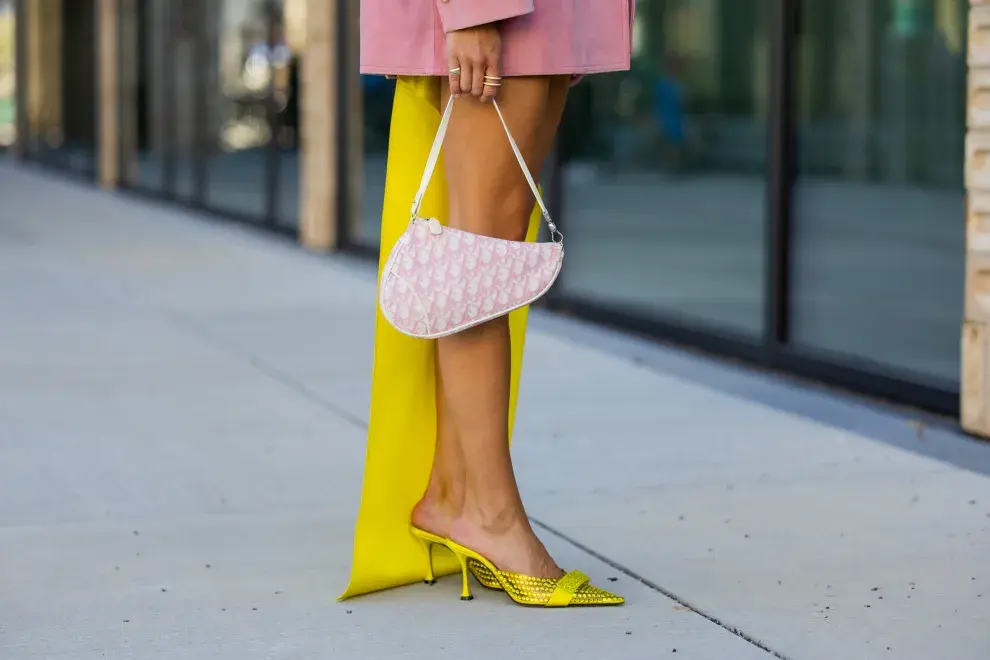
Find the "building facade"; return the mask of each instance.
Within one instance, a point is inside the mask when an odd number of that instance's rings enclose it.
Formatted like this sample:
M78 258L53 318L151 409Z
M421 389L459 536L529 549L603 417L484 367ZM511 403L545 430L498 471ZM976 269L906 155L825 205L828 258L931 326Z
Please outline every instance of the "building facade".
M988 434L988 364L982 302L982 217L990 208L983 172L983 75L982 30L990 31L990 6L978 0L638 0L632 71L588 79L572 91L558 146L543 175L556 216L568 239L568 265L546 304L603 322L962 418L969 429ZM108 187L120 187L229 216L299 238L309 249L377 252L393 82L357 73L358 3L317 0L0 0L0 147L15 157L70 171Z

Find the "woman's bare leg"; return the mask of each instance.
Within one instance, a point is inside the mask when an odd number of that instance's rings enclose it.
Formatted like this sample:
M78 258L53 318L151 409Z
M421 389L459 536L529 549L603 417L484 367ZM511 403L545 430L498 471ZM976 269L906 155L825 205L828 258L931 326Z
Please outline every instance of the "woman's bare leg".
M516 483L508 447L508 413L511 363L508 319L504 317L438 341L438 354L442 388L442 410L439 422L436 458L428 492L413 514L426 524L490 558L500 569L532 575L553 577L562 574L530 527ZM485 235L521 241L525 236L534 200L510 148L493 107L464 94L457 101L444 149L452 226ZM498 103L531 170L538 173L549 152L561 117L569 82L566 77L504 78ZM442 102L447 103L446 84Z
M413 510L411 518L413 524L422 529L444 537L449 534L451 522L459 515L463 504L464 488L464 463L455 426L450 415L445 413L442 373L437 359L436 376L437 437L433 463L428 485L423 497Z
M452 521L459 517L463 506L466 480L464 459L453 416L445 413L445 402L442 371L438 360L437 369L437 437L434 460L428 484L423 497L413 510L411 520L418 527L443 536L450 535ZM564 106L568 85L564 79L544 79L535 86L542 89L536 93L547 97L532 103L531 114L542 112L541 125L534 138L530 149L523 145L523 136L518 136L517 140L537 177L539 168L531 165L538 162L542 163L551 148ZM525 216L518 220L518 227L506 232L516 221L515 217L509 221L508 226L471 227L452 218L452 224L480 233L521 240L525 236L529 215L527 210ZM515 136L518 110L502 101L503 108ZM497 129L496 140L504 142L504 149L508 150L500 124L481 126L482 130ZM506 164L510 175L519 170L513 156ZM521 194L527 196L526 204L530 210L534 201L526 188ZM490 106L484 106L480 109L490 115L497 123L497 117ZM506 396L498 395L495 400L505 400L506 418L508 402ZM445 105L448 95L446 83L441 101ZM465 97L461 104L477 101ZM520 171L518 183L525 184ZM445 146L445 155L452 149ZM513 478L512 491L516 490ZM511 478L511 463L508 473Z

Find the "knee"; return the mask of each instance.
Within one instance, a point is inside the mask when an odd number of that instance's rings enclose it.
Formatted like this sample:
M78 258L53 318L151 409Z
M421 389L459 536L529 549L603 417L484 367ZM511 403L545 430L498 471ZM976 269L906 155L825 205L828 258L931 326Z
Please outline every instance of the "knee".
M488 174L474 185L452 187L450 198L451 206L451 222L455 227L476 233L506 240L523 241L528 233L529 220L536 201L520 171L518 179L501 174Z
M497 216L494 225L496 229L495 236L502 239L514 241L524 241L528 232L530 218L535 202L529 188L525 184L521 187L515 187L498 198L494 210Z

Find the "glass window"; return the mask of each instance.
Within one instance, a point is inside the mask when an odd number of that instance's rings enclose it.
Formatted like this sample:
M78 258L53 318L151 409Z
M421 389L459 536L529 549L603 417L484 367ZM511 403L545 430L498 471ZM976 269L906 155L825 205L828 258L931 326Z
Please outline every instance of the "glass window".
M198 42L204 35L212 36L210 17L214 2L194 2L190 0L164 0L169 21L169 38L166 43L166 70L170 78L166 84L167 95L165 99L167 134L172 157L167 174L170 189L178 198L189 201L200 201L201 174L197 172L200 132L204 130L202 109L204 77L212 72L212 63L204 58Z
M33 157L43 162L91 175L95 173L97 110L96 85L96 6L94 0L36 0L24 4L27 35L24 92L27 96L25 105L28 130L27 152Z
M960 327L963 311L964 234L963 145L965 133L966 64L965 32L968 4L965 0L803 0L798 47L799 167L795 201L792 303L792 337L796 343L958 382Z
M348 98L350 115L359 117L347 138L352 153L362 153L362 167L357 174L357 181L351 178L349 192L357 196L352 199L346 230L348 241L378 249L381 238L381 222L384 200L386 165L395 88L395 81L379 75L357 74L347 81ZM359 17L357 11L349 11L347 15L348 27L352 34L359 34ZM348 56L356 63L359 57L359 39L352 39Z
M273 60L273 83L275 97L277 142L279 151L276 213L279 223L295 227L299 224L300 180L300 79L302 60L305 50L306 28L306 0L280 0L276 3L273 30L274 43L283 45L287 50L287 57Z
M268 214L267 148L272 138L268 113L273 71L287 67L291 54L285 44L273 42L269 33L269 3L265 0L215 0L206 4L211 14L206 24L219 26L209 38L216 40L212 48L214 63L207 67L211 92L207 102L207 130L208 190L206 203L210 206L259 218ZM193 62L193 71L202 76L202 68Z
M125 182L129 185L160 192L165 186L166 157L172 136L166 116L167 100L171 98L170 92L172 60L167 53L169 16L166 0L130 0L120 4L122 15L120 24L122 105L122 148Z
M61 114L62 133L61 138L62 164L75 171L91 174L96 170L97 84L96 36L96 0L63 0L61 4L62 24L62 41L61 92L63 108Z
M767 29L771 0L640 0L634 27L634 59L630 73L591 76L573 88L561 132L563 203L562 227L566 236L567 262L559 283L566 295L645 316L655 316L754 334L761 333L763 317L764 238L769 52Z
M45 163L65 165L62 148L64 144L63 103L63 29L62 0L38 0L32 3L25 3L28 35L26 73L28 139L27 150L31 156Z
M395 82L379 75L360 75L361 118L361 141L359 146L363 151L363 167L361 173L363 185L358 188L362 193L361 199L356 200L357 208L352 215L348 235L353 242L378 247L381 237L381 221L384 197L386 166L390 125L395 88Z
M16 18L14 0L0 0L0 151L13 145L16 139L17 127L17 109L16 48L15 36Z

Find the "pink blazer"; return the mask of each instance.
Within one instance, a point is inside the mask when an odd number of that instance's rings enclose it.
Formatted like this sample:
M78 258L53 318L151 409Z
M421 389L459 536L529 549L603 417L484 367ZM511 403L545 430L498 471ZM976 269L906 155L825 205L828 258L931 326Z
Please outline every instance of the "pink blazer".
M635 0L360 0L361 73L432 76L447 75L448 69L445 54L445 32L501 20L503 42L502 75L537 75L584 74L628 69L630 65L632 24Z

